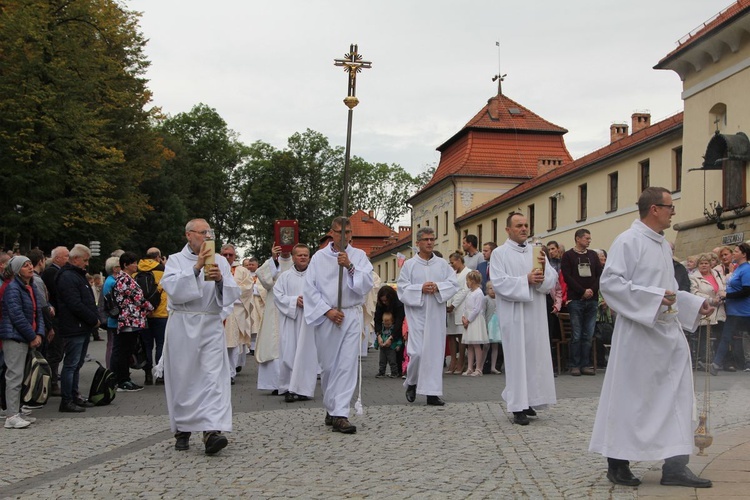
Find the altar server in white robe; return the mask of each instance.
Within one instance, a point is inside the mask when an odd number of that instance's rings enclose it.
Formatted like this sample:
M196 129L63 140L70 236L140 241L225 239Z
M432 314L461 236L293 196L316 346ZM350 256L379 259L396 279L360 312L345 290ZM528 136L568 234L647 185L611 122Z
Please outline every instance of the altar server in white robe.
M303 295L305 320L314 332L319 361L321 368L321 388L323 392L323 402L327 411L325 423L333 426L333 431L351 434L356 433L356 427L349 422L350 404L357 382L359 353L363 319L362 308L367 295L373 287L372 266L364 252L349 245L352 234L350 220L339 216L332 221L333 242L315 253L312 258L306 274L306 283ZM339 272L342 267L341 288L341 310L338 310ZM342 232L344 231L346 246L345 250L340 249Z
M311 394L299 394L290 390L291 379L295 366L300 370L306 370L307 376L312 378L313 388L317 375L317 353L315 349L302 351L298 348L301 335L312 336L311 332L308 332L304 321L303 294L306 273L310 257L310 251L308 246L304 244L297 244L292 251L293 268L280 274L273 289L275 304L279 313L279 337L280 347L279 370L279 392L285 393L285 402L291 402L310 399ZM295 362L297 357L301 358L297 366Z
M233 384L236 375L246 363L246 350L251 344L251 315L253 307L252 298L253 281L249 271L236 262L236 250L233 244L226 244L221 247L221 255L227 259L235 282L241 291L241 296L235 303L231 312L224 322L224 326L231 371L231 379Z
M514 414L514 424L529 425L529 416L536 416L535 408L557 403L549 340L546 301L546 296L556 285L558 278L557 272L546 260L545 254L537 255L534 246L525 243L529 235L529 227L526 217L519 213L511 213L506 220L507 241L492 252L490 262L490 277L496 296L496 313L499 320L505 362L506 386L502 393L508 411ZM534 266L535 259L543 265L544 271Z
M293 264L290 253L281 253L281 246L273 246L272 251L272 258L268 259L256 272L259 284L267 291L269 298L266 302L261 324L258 332L255 353L256 360L259 364L257 386L258 390L270 390L275 394L284 394L279 389L280 362L279 325L278 310L275 303L272 290L280 274L291 269Z
M456 294L459 288L455 272L445 260L434 255L435 231L429 227L422 227L417 232L418 254L404 263L397 281L397 294L404 306L409 328L407 351L410 358L405 383L407 401L414 402L416 394L427 395L427 405L444 406L442 376L446 339L446 302Z
M663 234L664 230L670 227L674 210L670 190L651 186L642 192L638 202L640 220L634 221L630 228L617 237L609 252L606 266L600 280L600 290L605 301L617 315L609 359L589 449L608 458L608 479L617 484L636 486L641 482L630 472L629 461L665 460L660 484L693 487L711 487L711 481L695 476L686 466L694 445L694 393L689 346L682 329L694 331L701 317L714 311L705 298L679 291L674 275L671 249Z
M224 257L214 254L216 265L211 268L208 275L213 281L204 280L204 262L214 251L202 245L210 228L205 219L194 219L187 223L185 230L188 242L181 252L170 256L160 283L168 297L168 309L170 313L166 328L166 339L162 361L166 397L172 431L176 434L176 450L188 450L191 432L203 431L206 454L215 454L227 445L227 438L221 433L232 431L232 416L230 374L230 363L227 351L223 324L241 293L232 276L229 264Z

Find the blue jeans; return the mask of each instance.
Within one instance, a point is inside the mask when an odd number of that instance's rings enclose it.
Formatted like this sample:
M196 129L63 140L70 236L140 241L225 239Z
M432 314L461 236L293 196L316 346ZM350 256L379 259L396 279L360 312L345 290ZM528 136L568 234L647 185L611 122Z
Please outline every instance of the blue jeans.
M724 358L728 352L731 343L735 334L740 334L744 332L750 332L750 317L740 316L732 316L728 315L722 331L721 338L715 355L713 360L713 364L723 367ZM742 352L741 340L739 343L739 352ZM737 344L732 348L737 350ZM741 368L745 365L740 365L736 368Z
M147 359L147 364L146 369L150 372L151 368L157 364L161 358L164 342L167 318L148 318L148 328L141 331L141 339L143 343ZM156 350L154 357L154 345Z
M570 346L570 351L569 368L583 368L592 366L590 357L591 353L592 340L595 330L598 302L594 299L588 300L572 300L568 305L568 309L570 316L572 335Z
M66 403L72 401L75 396L79 394L78 390L80 369L83 365L89 341L90 333L72 336L62 338L64 345L63 367L61 371L60 380L62 401Z

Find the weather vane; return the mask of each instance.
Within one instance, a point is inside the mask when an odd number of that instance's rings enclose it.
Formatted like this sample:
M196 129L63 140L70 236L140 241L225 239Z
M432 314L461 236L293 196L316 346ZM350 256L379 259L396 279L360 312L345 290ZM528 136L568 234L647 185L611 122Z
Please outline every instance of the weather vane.
M343 59L334 59L334 66L343 67L348 74L348 87L347 96L343 102L348 108L348 120L343 182L342 209L342 215L348 218L349 163L350 165L350 159L353 109L359 102L356 96L356 75L364 69L371 69L371 62L363 60L362 55L358 53L358 48L357 44L351 44L349 52L345 54ZM339 267L338 309L341 310L342 294L342 287L343 267ZM346 247L346 226L341 227L341 251L344 251Z

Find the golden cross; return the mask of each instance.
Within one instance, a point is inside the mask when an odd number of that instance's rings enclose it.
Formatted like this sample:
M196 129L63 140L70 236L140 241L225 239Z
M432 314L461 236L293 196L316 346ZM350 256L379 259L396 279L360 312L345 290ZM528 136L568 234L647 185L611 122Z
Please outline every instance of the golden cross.
M353 106L348 103L346 104L351 107L356 106L356 74L359 73L363 69L367 69L371 68L371 61L362 61L362 57L358 52L358 46L355 44L351 44L349 53L345 54L344 59L334 59L334 65L340 67L344 67L344 70L349 73L348 86L348 98L355 98L352 100Z

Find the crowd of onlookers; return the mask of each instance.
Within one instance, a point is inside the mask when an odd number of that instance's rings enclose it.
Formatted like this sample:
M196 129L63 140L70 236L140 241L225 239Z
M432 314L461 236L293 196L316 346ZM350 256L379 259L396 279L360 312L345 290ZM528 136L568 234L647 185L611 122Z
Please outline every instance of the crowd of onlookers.
M598 368L606 367L616 316L599 293L599 279L606 263L608 253L603 249L590 249L591 233L583 228L575 233L574 246L566 251L564 245L551 240L542 246L550 264L559 273L559 283L547 298L550 341L555 350L567 346L567 354L555 371L575 376L596 374L594 359ZM706 370L715 375L720 371L750 370L750 268L747 264L750 245L744 243L732 248L724 246L688 258L683 262L673 261L678 289L707 298L715 308L710 317L703 318L696 333L685 332L691 349L694 368ZM489 277L489 259L497 245L493 242L484 243L480 252L477 248L477 237L468 234L462 241L463 250L449 254L449 263L456 273L460 291L447 302L447 325L445 374L469 376L503 372L503 357L498 322L504 320L495 316L495 295ZM402 376L409 363L405 345L408 340L408 327L401 302L392 287L386 285L379 290L375 318L375 349L381 350L378 377L384 377L390 364L390 377ZM476 338L468 329L478 316L482 318L484 331ZM480 307L477 300L468 300L472 294L483 295Z

